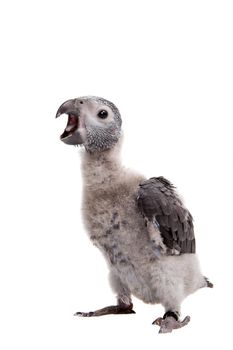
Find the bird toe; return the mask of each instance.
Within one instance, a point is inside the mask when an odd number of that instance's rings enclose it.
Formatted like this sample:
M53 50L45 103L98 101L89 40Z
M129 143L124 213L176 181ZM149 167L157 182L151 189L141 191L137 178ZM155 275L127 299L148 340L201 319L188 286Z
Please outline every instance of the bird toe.
M174 329L178 329L183 327L189 323L190 321L190 316L186 316L183 321L177 320L174 317L170 316L163 319L164 318L159 318L154 321L153 324L160 326L159 334L160 333L169 333L173 331Z

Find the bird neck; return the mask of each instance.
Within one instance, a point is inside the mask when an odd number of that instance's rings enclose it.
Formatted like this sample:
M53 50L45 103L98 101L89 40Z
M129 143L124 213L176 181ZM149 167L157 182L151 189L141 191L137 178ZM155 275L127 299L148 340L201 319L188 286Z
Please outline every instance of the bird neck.
M82 172L84 183L84 185L90 187L94 189L107 186L111 183L117 181L122 173L123 169L120 159L120 145L116 145L114 148L100 152L96 152L90 153L86 151L83 155L82 162Z

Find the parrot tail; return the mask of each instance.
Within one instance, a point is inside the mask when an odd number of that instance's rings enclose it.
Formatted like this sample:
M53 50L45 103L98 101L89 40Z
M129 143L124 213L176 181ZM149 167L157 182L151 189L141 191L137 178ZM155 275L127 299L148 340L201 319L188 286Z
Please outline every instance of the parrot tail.
M208 279L207 277L204 277L206 282L206 287L211 288L215 287L214 286Z

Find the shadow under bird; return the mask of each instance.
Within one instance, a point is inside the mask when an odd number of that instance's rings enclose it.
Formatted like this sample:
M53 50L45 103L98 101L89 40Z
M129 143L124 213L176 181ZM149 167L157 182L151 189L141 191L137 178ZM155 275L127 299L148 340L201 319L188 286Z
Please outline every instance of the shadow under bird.
M78 312L74 315L85 317L100 316L110 314L134 314L131 296L135 296L146 303L163 305L166 313L152 322L160 327L159 333L166 333L189 324L190 317L186 316L181 322L180 317L181 303L187 296L203 287L214 287L201 273L197 256L195 252L195 240L192 216L183 203L172 183L163 177L155 177L147 179L143 176L123 167L120 160L121 129L122 123L120 112L116 106L111 102L99 97L88 96L69 100L62 104L57 112L56 117L67 114L68 120L66 127L60 138L65 144L85 146L82 156L83 193L82 213L86 229L91 240L102 252L107 262L110 272L110 284L117 297L117 305L110 306L91 312Z

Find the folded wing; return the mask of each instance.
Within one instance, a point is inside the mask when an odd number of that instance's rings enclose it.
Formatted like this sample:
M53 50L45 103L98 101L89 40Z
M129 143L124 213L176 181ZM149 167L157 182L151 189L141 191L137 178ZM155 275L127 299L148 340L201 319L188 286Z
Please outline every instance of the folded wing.
M139 207L145 219L154 225L155 229L160 232L163 243L168 248L167 253L171 254L195 253L195 241L193 224L193 220L191 214L185 207L175 190L175 187L166 179L162 177L154 177L141 183L139 189L137 198Z

